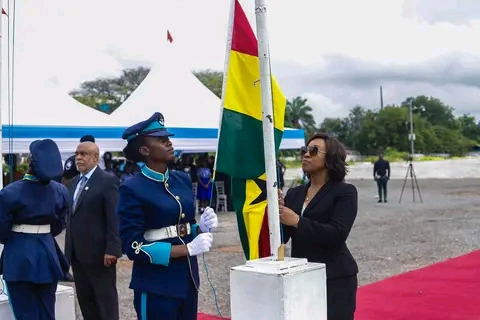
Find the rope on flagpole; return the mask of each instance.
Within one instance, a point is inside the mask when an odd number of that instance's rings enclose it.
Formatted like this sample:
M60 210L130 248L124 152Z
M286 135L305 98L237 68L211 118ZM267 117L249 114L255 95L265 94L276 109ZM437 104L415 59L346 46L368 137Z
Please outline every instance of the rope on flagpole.
M222 319L224 318L221 312L219 307L218 298L215 287L214 286L210 278L209 271L205 258L205 253L203 253L202 256L203 263L206 274L207 280L211 288L213 293L216 310L218 314ZM210 194L210 198L209 205L211 208L213 204L213 196L214 192L213 191L215 187L215 183L216 169L215 171L214 169L213 174L211 181L212 185L212 190ZM227 210L227 208L224 209Z

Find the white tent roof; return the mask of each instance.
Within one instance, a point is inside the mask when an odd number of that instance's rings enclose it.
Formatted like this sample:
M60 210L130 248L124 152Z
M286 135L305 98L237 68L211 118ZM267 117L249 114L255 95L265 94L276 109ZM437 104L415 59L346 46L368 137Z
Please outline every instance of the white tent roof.
M164 115L166 124L175 134L173 141L176 149L186 152L216 151L221 104L220 100L194 76L188 68L180 62L174 45L167 45L160 55L160 62L154 65L148 76L124 103L112 114L108 115L83 105L61 91L54 81L47 81L33 78L23 79L15 85L13 119L9 117L8 107L2 108L3 140L3 153L26 153L31 142L36 139L49 138L54 139L62 152L73 152L78 144L79 138L86 134L92 134L102 151L121 151L125 145L125 141L121 139L122 132L126 127L149 118L155 112L160 112ZM303 130L286 130L281 145L282 149L297 148L304 144ZM4 105L8 106L4 97Z
M13 106L10 111L6 105L2 109L2 125L27 126L79 126L83 125L94 126L104 126L110 120L108 115L80 103L67 94L62 92L57 88L53 86L43 86L40 82L36 87L28 88L23 87L15 88ZM13 116L13 119L8 117Z
M169 44L162 53L162 59L153 66L149 74L134 93L115 111L111 115L113 124L128 126L147 119L155 112L161 112L165 118L165 124L168 128L172 128L176 135L172 140L177 148L188 152L203 151L216 151L221 105L221 100L199 81L196 77L180 60L174 44ZM303 131L286 129L285 137L282 142L281 149L298 148L304 144Z
M128 126L148 118L155 112L161 112L165 118L166 127L199 128L218 128L221 105L220 99L201 83L189 69L180 63L179 59L175 55L174 45L172 44L164 51L161 60L153 66L148 76L123 104L115 111L111 115L113 123Z
M24 82L15 87L13 98L13 106L10 110L6 102L2 110L3 144L2 149L3 153L26 153L31 142L36 139L51 138L55 140L62 151L73 152L81 136L90 133L92 127L104 127L109 121L108 115L84 105L62 92L56 86L43 85L40 81L33 85L28 86ZM86 125L91 128L84 128Z

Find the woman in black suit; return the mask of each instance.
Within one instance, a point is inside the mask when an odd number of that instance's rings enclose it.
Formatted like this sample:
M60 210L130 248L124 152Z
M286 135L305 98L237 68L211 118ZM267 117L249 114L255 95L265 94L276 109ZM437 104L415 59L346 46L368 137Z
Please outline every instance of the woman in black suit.
M309 139L306 147L302 148L302 169L310 178L308 184L289 189L284 199L280 195L280 220L284 227L284 243L292 238L292 257L307 258L309 262L325 263L327 279L327 307L329 320L348 320L353 319L356 306L357 279L358 267L346 244L347 239L357 214L357 190L353 185L343 182L347 172L346 153L345 147L336 139L325 134L317 133Z

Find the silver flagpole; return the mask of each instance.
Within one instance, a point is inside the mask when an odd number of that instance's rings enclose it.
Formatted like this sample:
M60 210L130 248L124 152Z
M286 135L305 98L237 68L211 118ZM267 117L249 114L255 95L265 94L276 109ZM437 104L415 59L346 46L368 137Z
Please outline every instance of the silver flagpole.
M267 18L266 5L266 0L255 0L256 25L258 42L258 52L260 68L260 78L263 126L264 149L266 172L268 212L268 220L270 236L271 260L283 260L284 254L284 248L281 242L279 211L278 200L278 189L275 148L274 131L274 126L273 103L271 77L270 62L269 45L266 18Z

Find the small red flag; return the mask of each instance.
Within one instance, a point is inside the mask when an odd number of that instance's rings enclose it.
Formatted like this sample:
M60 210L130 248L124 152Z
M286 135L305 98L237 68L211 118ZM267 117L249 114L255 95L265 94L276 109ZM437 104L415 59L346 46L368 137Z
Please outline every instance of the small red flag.
M173 41L173 36L172 38L171 34L169 30L167 30L167 39L171 44Z
M2 14L6 15L8 18L8 15L4 9L2 7Z

